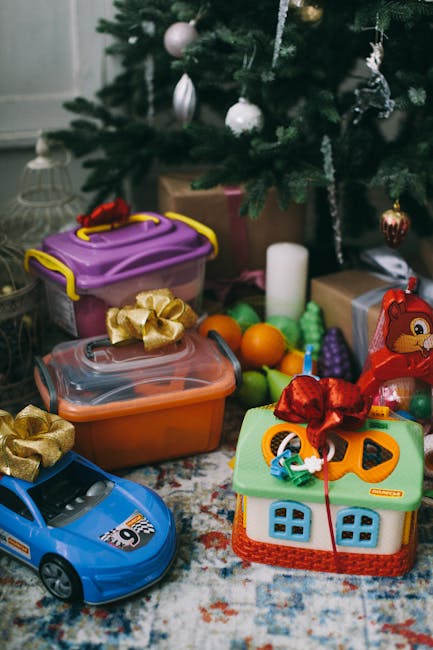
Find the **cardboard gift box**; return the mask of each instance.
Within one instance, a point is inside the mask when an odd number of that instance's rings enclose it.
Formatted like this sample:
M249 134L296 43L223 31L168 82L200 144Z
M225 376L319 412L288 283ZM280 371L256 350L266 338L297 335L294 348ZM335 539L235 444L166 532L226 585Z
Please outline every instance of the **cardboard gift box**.
M311 280L311 299L319 305L322 309L326 327L338 327L342 332L347 342L353 351L360 370L363 365L367 355L369 343L375 331L379 315L382 298L385 292L390 287L390 282L372 273L360 270L346 270L332 274L316 277Z
M163 213L172 211L181 213L204 223L216 233L219 244L219 254L215 259L208 262L206 270L206 278L223 279L236 277L243 270L264 269L266 264L266 248L273 243L283 241L303 243L305 230L305 205L292 204L285 212L279 207L277 193L273 187L269 192L265 207L258 220L253 220L246 216L240 216L239 211L243 199L242 190L237 187L225 187L219 186L206 190L192 190L191 181L198 175L180 174L161 175L158 180L158 209Z

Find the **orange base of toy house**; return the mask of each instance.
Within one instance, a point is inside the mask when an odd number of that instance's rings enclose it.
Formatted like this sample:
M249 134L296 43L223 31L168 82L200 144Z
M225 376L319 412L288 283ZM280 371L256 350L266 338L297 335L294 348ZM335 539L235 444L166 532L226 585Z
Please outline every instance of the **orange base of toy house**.
M416 515L413 517L409 537L409 543L401 548L399 552L389 555L381 555L338 552L338 568L336 568L334 554L330 551L303 549L256 541L247 536L243 524L242 500L238 497L233 526L232 539L232 546L235 553L243 559L251 562L267 564L281 567L323 572L392 577L402 575L411 569L415 560L417 544Z

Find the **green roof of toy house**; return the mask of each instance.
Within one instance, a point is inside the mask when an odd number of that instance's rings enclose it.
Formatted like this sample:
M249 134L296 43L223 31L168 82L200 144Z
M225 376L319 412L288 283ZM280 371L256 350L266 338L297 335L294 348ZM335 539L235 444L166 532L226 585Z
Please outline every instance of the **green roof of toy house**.
M417 509L421 503L424 471L423 431L421 425L404 419L378 419L368 418L362 428L350 433L354 435L373 429L385 430L398 444L400 452L398 461L394 469L384 480L374 483L364 481L353 472L349 472L337 480L329 481L329 494L331 503L396 510L412 511ZM232 488L239 494L274 499L293 499L311 503L324 501L324 482L316 477L309 483L298 487L293 482L271 475L270 468L263 455L261 446L263 435L270 427L283 421L274 416L272 406L250 409L245 415L237 446Z

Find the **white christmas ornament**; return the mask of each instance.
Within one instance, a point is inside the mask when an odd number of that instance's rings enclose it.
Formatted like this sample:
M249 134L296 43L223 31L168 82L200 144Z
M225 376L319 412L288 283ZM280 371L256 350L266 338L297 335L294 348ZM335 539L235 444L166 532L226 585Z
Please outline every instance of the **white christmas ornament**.
M232 130L235 135L239 135L244 132L250 131L254 129L261 129L263 125L263 115L261 109L257 106L251 103L243 97L240 97L238 102L231 107L228 111L225 118L225 124Z
M176 117L182 124L187 124L192 120L196 105L196 93L194 85L188 74L184 73L175 88L173 96L173 106Z
M189 23L185 22L177 22L170 26L166 31L164 35L164 46L168 53L177 58L181 58L184 50L187 46L198 38L198 33L195 27L195 21L190 21Z

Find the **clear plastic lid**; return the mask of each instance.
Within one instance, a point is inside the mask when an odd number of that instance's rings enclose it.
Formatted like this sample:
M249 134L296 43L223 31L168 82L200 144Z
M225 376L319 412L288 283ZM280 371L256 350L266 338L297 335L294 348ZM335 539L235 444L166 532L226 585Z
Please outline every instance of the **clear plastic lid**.
M64 400L84 408L124 401L141 399L156 400L187 400L187 393L198 389L203 393L231 393L235 386L235 375L238 370L213 341L200 335L194 330L189 330L180 341L151 352L145 352L142 341L120 346L112 346L107 338L95 338L61 343L54 348L51 354L38 363L38 369L42 382L50 395L50 400Z

